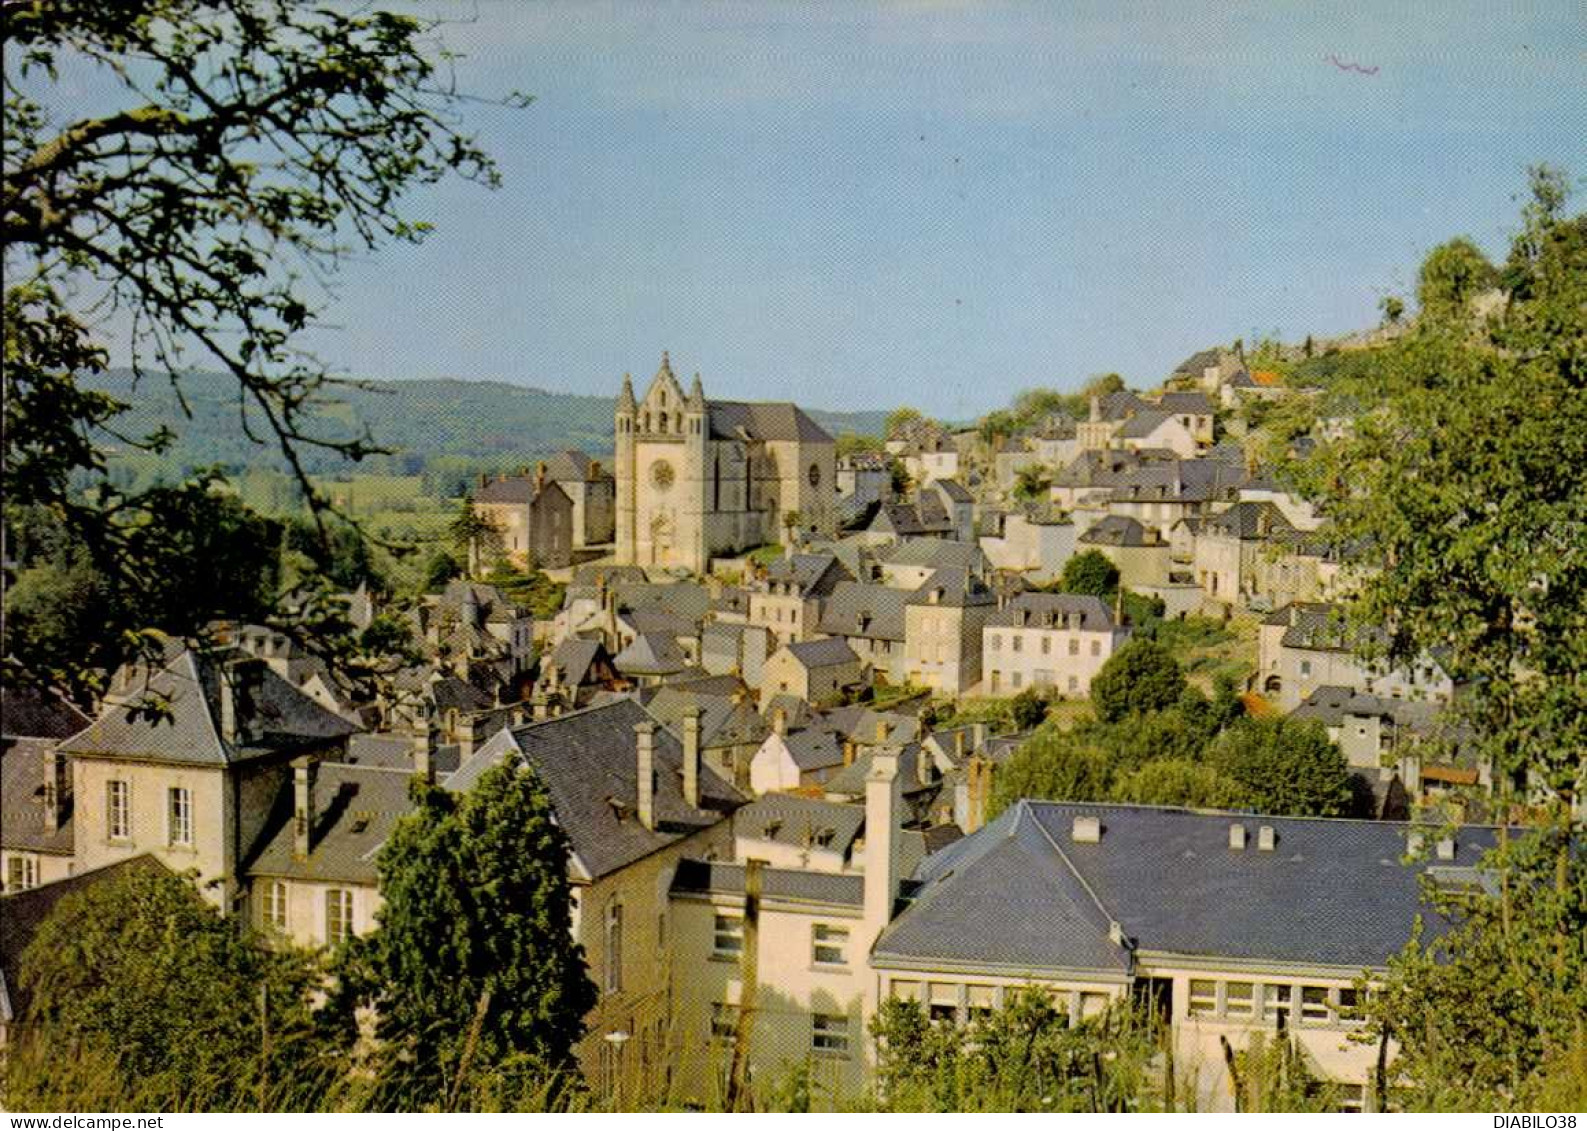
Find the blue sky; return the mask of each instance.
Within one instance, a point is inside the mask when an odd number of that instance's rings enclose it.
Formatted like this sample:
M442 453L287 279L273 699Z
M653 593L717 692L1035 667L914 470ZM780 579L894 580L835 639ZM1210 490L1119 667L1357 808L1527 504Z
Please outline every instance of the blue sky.
M492 378L568 391L613 393L624 370L648 379L664 347L715 396L798 399L823 408L874 408L906 403L955 419L982 413L1033 384L1073 389L1091 373L1118 369L1134 384L1151 385L1197 347L1276 332L1292 339L1371 325L1383 294L1409 292L1420 257L1439 241L1465 234L1499 254L1516 220L1528 163L1551 160L1585 177L1587 18L1576 3L911 3L454 4L431 0L413 10L466 18L445 30L464 88L484 96L519 89L536 97L528 110L470 106L467 117L502 166L500 191L452 183L414 199L414 211L438 227L424 246L393 248L348 267L321 351L328 360L365 376Z

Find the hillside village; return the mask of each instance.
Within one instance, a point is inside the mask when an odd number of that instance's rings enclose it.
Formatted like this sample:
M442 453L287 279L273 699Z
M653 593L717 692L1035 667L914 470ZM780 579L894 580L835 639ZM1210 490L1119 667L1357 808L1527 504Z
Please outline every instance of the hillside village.
M1385 970L1423 907L1421 886L1475 883L1477 858L1494 843L1494 775L1443 712L1462 692L1431 654L1402 669L1370 664L1341 603L1374 562L1331 534L1327 516L1286 486L1260 424L1265 409L1322 392L1221 348L1192 356L1153 390L1102 389L1067 410L955 429L906 413L881 438L833 437L797 404L714 400L698 374L686 385L665 353L648 383L622 378L614 400L610 461L572 450L471 487L473 527L462 575L405 604L364 587L343 596L352 624L399 623L414 654L373 698L354 695L322 658L267 626L228 622L207 649L172 642L161 660L117 672L93 714L46 693L6 693L0 861L9 919L36 925L58 897L131 865L195 871L207 900L285 943L330 948L373 929L382 900L376 854L413 803L414 778L463 794L496 764L528 764L544 782L569 845L572 931L600 993L577 1057L595 1088L634 1087L621 1104L709 1104L723 1064L739 1055L765 1081L803 1064L812 1087L830 1098L862 1094L876 1062L872 1026L887 999L918 1000L932 1021L964 1025L1034 983L1078 1024L1126 998L1157 1011L1172 1033L1169 1065L1202 1111L1236 1106L1229 1048L1288 1033L1338 1108L1372 1108L1379 1049L1350 1040L1361 972ZM1172 654L1195 697L1222 696L1236 716L1310 725L1334 745L1353 781L1348 816L1010 793L1004 775L1044 739L1081 723L1105 674L1147 644ZM15 973L24 938L12 929L0 954L0 1025L12 1029L27 1010ZM562 587L560 603L537 614L485 577L506 568ZM155 693L165 718L128 710Z

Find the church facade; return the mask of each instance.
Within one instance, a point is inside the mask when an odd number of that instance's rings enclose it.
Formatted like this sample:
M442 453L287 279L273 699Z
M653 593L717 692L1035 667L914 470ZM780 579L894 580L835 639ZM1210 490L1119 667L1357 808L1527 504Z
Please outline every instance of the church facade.
M705 574L712 556L729 555L784 539L789 521L831 534L835 512L835 445L833 439L802 410L792 403L706 400L698 373L687 395L678 382L664 352L661 366L641 401L636 400L631 378L625 375L615 410L616 563L677 568Z

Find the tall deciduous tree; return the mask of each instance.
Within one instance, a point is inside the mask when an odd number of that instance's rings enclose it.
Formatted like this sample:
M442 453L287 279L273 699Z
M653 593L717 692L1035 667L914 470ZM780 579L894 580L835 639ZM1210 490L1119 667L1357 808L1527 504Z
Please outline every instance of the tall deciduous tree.
M401 822L377 858L383 903L374 933L354 943L347 960L352 998L374 1005L379 1014L381 1106L444 1108L487 1087L496 1102L510 1102L515 1091L541 1098L548 1078L567 1070L597 992L587 975L582 949L572 941L567 839L556 823L545 788L530 769L505 762L488 770L466 794L416 784L418 810Z
M1106 723L1116 722L1131 714L1162 710L1175 706L1184 694L1187 684L1179 664L1163 646L1154 640L1145 637L1130 640L1109 658L1091 681L1090 696L1098 719Z
M1244 804L1266 814L1334 817L1352 815L1354 796L1349 765L1317 720L1263 719L1245 718L1224 730L1211 744L1206 753L1206 762L1241 790Z
M174 511L206 498L120 489L106 473L106 444L165 446L170 433L132 434L117 400L84 387L82 376L107 365L106 324L144 380L171 381L180 395L184 369L219 368L235 382L238 415L249 435L280 450L318 516L329 508L300 461L305 446L328 449L354 460L376 449L370 437L330 434L319 410L338 383L304 349L303 334L316 325L327 292L320 286L351 251L422 238L430 226L402 209L405 190L454 173L490 184L497 178L490 160L460 129L443 56L430 43L433 23L381 11L302 5L289 0L140 0L110 5L91 0L7 3L4 66L6 132L0 200L4 237L7 508L40 506L82 547L130 617L105 624L103 638L127 646L150 623L183 628L167 594L147 583L179 567L187 546L163 537ZM105 90L97 114L60 120L76 89Z
M1118 568L1107 556L1096 550L1087 550L1073 556L1065 563L1061 578L1061 587L1064 592L1103 597L1111 597L1118 587L1120 575Z

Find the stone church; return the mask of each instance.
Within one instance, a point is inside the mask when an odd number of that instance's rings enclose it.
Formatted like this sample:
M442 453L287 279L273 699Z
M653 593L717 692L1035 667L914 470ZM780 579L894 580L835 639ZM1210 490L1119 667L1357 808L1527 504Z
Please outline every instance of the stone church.
M642 401L636 401L631 378L625 374L615 411L616 561L620 564L673 567L705 574L710 559L782 540L793 515L801 526L832 534L835 511L835 445L832 438L794 403L707 401L698 374L685 395L664 352L661 365Z

